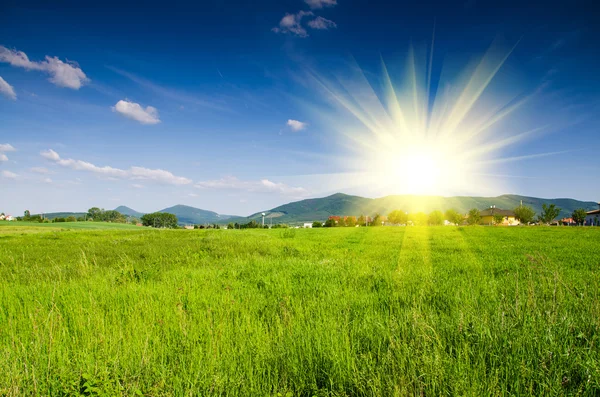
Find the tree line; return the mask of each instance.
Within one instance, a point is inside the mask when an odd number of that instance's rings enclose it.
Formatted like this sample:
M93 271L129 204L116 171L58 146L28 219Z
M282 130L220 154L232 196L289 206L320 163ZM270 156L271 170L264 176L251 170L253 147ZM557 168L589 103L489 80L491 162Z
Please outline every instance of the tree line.
M394 225L403 225L410 224L420 226L430 225L432 226L444 224L444 221L457 225L465 224L470 225L476 225L481 224L482 218L481 211L476 208L472 208L465 215L454 209L450 209L443 212L436 210L429 213L421 212L410 213L400 210L393 210L387 216L387 223ZM536 216L536 212L532 207L525 205L518 205L513 211L517 220L522 224L529 224L536 222L544 224L548 224L554 221L560 213L561 209L554 204L543 204L541 213ZM319 222L313 222L313 227L353 227L357 225L362 226L380 226L383 224L381 214L375 214L372 218L362 215L357 218L353 216L339 217L332 217L323 223ZM579 225L584 223L586 215L586 211L580 208L573 211L572 218L575 223ZM493 215L494 224L502 223L504 219L504 215L500 214Z

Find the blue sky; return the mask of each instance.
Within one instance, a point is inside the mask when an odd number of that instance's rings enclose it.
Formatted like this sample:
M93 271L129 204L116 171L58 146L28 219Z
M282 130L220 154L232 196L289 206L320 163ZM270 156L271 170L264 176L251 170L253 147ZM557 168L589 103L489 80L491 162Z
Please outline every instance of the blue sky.
M127 205L140 211L150 211L181 203L226 214L245 215L299 199L324 196L338 191L372 197L406 193L490 195L509 193L600 201L598 123L600 92L597 14L591 3L574 1L557 6L534 2L428 1L404 5L386 1L292 0L288 1L244 1L174 2L152 5L103 2L93 7L76 2L7 2L0 6L0 210L9 213L61 211ZM399 129L395 102L409 122ZM407 172L436 181L428 185L408 176ZM382 59L390 79L386 87ZM390 90L399 98L390 102Z

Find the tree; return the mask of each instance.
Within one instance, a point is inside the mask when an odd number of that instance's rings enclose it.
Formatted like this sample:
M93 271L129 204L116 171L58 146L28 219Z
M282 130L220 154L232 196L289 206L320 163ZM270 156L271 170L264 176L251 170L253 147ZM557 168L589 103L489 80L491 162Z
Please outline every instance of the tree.
M474 208L469 211L467 221L469 225L475 225L480 223L481 219L481 214L479 210L475 208Z
M76 222L77 220L75 216L71 215L72 216L68 216L66 219L66 222Z
M394 210L388 214L388 221L393 224L406 224L408 216L407 215L404 211L398 210Z
M97 221L101 220L100 217L101 213L102 215L103 210L97 207L93 207L89 209L87 213L87 217Z
M445 212L446 219L450 222L456 225L460 225L461 224L463 220L463 216L457 211L453 209L450 209Z
M382 220L381 215L377 213L374 217L372 223L371 221L371 226L381 226L382 224Z
M431 212L428 217L428 224L431 225L440 225L443 223L444 219L442 212L438 210L434 210L436 211Z
M532 222L535 216L535 212L531 207L527 206L520 205L514 209L515 217L520 223L525 224Z
M315 221L312 223L312 227L315 228L319 228L323 226L321 222L319 221Z
M29 218L30 216L30 212L29 210L25 210L24 213L24 218Z
M499 224L503 223L504 219L504 216L500 214L494 214L493 216L494 224Z
M429 219L428 215L423 212L416 212L418 213L414 213L410 214L409 219L410 220L412 221L414 225L420 226L427 225L427 223Z
M228 222L227 229L234 229L235 227L235 225L234 224L230 222L229 224Z
M573 211L572 216L573 219L577 225L582 225L585 221L587 214L585 210L581 208L580 208Z
M360 226L365 226L366 224L366 217L364 215L360 215L357 221L357 224Z
M561 210L561 209L557 207L555 206L557 205L553 204L548 205L544 203L542 206L542 212L539 217L540 221L544 223L548 224L554 220L559 214Z
M159 228L177 228L178 221L177 217L173 214L167 213L156 212L154 213L146 214L141 217L142 224L145 226L149 226Z
M324 227L335 227L336 225L335 220L333 219L329 219L325 222Z

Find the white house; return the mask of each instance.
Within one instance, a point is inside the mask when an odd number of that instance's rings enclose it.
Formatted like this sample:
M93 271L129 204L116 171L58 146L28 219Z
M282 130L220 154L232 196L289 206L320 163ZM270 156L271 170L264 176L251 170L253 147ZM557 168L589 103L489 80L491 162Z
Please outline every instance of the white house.
M5 220L5 215L4 214L0 214L0 220Z
M303 228L312 228L312 223L304 223L303 226Z
M14 221L15 219L14 217L10 215L6 215L5 218L6 221Z
M584 224L590 226L600 226L600 203L598 203L599 207L599 209L588 211L586 215L585 222Z

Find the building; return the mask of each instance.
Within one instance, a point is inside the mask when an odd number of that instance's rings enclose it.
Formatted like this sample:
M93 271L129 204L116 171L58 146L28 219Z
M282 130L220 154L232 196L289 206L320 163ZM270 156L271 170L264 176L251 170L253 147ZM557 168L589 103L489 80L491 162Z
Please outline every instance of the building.
M498 215L502 215L502 222L497 224L511 226L520 224L520 222L516 219L515 214L512 210L505 210L497 208L490 208L479 212L481 215L481 223L489 225L496 224L494 217Z
M587 226L600 226L600 203L598 203L599 207L599 208L595 210L589 211L586 214L585 223L583 223Z
M313 223L309 223L307 222L303 224L303 228L312 228Z
M576 224L577 223L573 220L574 219L570 217L568 218L562 218L559 222L559 224L566 226L575 226Z

